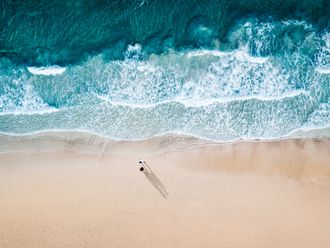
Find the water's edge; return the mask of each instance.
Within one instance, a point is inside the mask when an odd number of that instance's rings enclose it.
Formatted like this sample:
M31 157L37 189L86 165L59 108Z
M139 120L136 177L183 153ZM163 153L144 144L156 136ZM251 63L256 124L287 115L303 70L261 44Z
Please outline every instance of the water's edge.
M217 141L207 140L188 135L169 133L146 139L140 140L116 140L93 133L78 131L49 131L33 133L21 135L15 135L0 133L0 153L44 153L62 151L86 154L95 154L99 155L114 154L131 154L129 153L153 154L173 152L178 152L184 150L193 150L201 147L223 145L231 145L244 142L248 143L255 142L277 142L295 140L304 141L313 140L317 140L329 143L330 149L330 136L324 136L324 132L329 134L330 127L327 127L318 134L314 129L314 135L311 130L299 131L305 133L303 138L300 133L293 133L288 136L275 139L248 139L246 140L240 139L229 141Z

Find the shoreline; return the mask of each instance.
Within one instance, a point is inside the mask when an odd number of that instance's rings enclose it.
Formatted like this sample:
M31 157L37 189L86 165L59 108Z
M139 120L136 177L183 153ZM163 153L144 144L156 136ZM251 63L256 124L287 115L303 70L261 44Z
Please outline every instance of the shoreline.
M149 138L136 140L117 140L95 133L76 130L71 131L51 130L22 134L13 134L0 132L0 154L15 152L45 152L66 151L64 150L79 152L77 153L99 154L100 150L105 153L112 153L115 151L104 149L108 146L119 147L124 150L122 147L128 147L133 146L137 150L141 147L152 144L156 145L155 151L161 150L174 151L176 148L181 149L203 146L217 146L234 145L242 143L273 143L294 141L298 142L313 141L318 141L330 143L330 136L322 135L322 131L327 132L330 127L325 127L317 130L321 132L320 135L302 136L293 134L305 133L309 130L297 130L285 136L277 138L267 138L239 139L224 141L218 141L206 139L186 134L167 133Z

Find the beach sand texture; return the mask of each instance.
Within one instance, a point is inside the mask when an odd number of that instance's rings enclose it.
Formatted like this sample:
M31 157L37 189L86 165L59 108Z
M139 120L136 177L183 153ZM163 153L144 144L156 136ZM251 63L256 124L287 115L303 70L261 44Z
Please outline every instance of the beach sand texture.
M83 247L125 247L212 247L263 248L268 247L313 248L330 247L330 159L329 140L294 140L239 142L219 144L177 145L175 149L158 149L167 142L158 139L153 141L113 143L109 151L92 154L82 153L68 146L61 150L46 152L12 152L0 154L0 248ZM149 175L139 171L138 159L146 160L153 173ZM162 190L168 193L164 195Z

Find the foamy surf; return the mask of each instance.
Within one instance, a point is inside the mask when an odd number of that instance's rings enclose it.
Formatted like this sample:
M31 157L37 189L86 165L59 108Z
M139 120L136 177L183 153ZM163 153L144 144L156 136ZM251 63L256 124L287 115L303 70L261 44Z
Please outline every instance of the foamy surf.
M328 73L329 39L328 33L319 34L306 21L273 21L263 22L253 19L236 24L227 36L228 41L239 46L230 50L230 45L222 49L220 43L214 48L188 48L180 50L170 49L163 53L149 55L144 44L133 43L126 46L123 59L111 60L106 59L106 52L88 57L84 62L66 67L53 66L47 67L21 67L4 59L0 60L0 112L0 133L21 134L54 130L81 130L105 136L117 140L142 140L168 133L183 134L214 141L229 141L243 139L274 139L283 137L301 129L318 129L330 124L330 89ZM295 29L300 30L299 37L306 42L301 42L290 55L291 41L283 38L281 34ZM311 55L305 53L313 48L315 52Z
M35 75L43 75L48 76L59 75L65 72L66 70L66 68L64 67L54 66L50 66L48 67L27 67L27 70L31 73Z
M330 74L330 67L319 67L315 69L318 73L325 74Z
M225 97L217 99L199 100L194 100L182 98L177 98L172 100L156 102L157 103L149 104L130 103L123 101L112 101L108 96L104 95L96 95L97 98L103 101L108 104L115 106L119 106L133 108L154 108L160 105L172 104L176 104L176 103L184 105L186 107L193 107L197 108L201 107L205 107L216 104L223 104L233 102L245 101L254 100L267 102L268 101L278 101L283 100L289 98L294 98L298 96L305 96L310 97L310 95L307 91L301 90L297 90L284 94L280 95L268 96L261 96L255 95L249 96Z

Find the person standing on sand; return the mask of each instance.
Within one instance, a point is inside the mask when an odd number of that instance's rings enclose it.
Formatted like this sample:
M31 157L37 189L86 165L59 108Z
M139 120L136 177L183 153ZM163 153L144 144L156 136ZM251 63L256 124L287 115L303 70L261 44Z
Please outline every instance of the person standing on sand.
M141 166L139 170L142 172L147 173L145 172L149 173L153 173L152 172L150 168L144 160L139 160L139 163Z
M141 166L139 170L142 172L144 171L144 166L143 168L144 161L143 160L139 160L139 163Z

